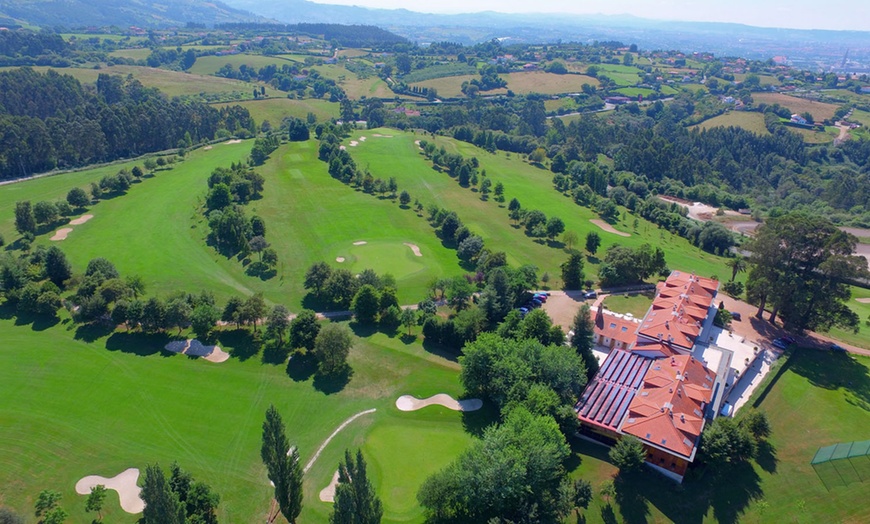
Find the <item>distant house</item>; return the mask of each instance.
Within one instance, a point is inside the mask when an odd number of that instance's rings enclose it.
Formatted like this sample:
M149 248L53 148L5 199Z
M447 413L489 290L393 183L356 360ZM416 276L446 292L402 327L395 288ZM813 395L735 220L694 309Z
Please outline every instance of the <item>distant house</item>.
M860 89L861 93L866 94L870 94L870 86L862 86Z
M792 114L790 118L790 122L797 124L804 125L808 125L808 121L805 118L798 114Z
M584 436L610 443L629 433L641 440L647 452L646 464L669 478L681 482L689 466L694 460L705 424L717 415L724 391L724 378L708 368L703 357L708 349L716 309L715 302L719 281L675 271L658 288L657 295L641 322L625 316L606 312L601 308L596 312L594 334L596 343L612 348L574 407Z
M631 98L624 96L609 96L605 98L605 103L609 104L618 105L622 105L631 102L632 100Z

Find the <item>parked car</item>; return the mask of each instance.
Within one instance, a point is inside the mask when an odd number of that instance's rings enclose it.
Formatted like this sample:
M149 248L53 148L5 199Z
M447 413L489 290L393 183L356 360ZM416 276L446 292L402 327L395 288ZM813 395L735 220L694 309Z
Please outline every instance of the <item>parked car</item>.
M787 348L789 344L785 339L781 338L778 338L772 341L772 345L780 349L785 349Z
M523 318L529 311L529 308L525 307L521 307L517 309L520 313Z
M732 320L741 321L742 319L741 314L738 312L730 312L732 319Z
M830 351L839 352L846 352L847 350L843 347L835 343L834 343L829 346Z
M720 415L726 417L731 416L733 409L732 405L727 402L725 402L720 410Z
M780 338L787 344L793 344L796 342L794 338L790 336L785 336Z
M535 299L541 301L542 303L546 303L548 296L543 294L537 293L533 295L533 299Z
M529 301L528 306L535 308L539 307L543 304L542 303L540 300L536 299L531 299L533 300Z
M585 299L596 299L598 296L597 292L593 291L588 291L583 294Z

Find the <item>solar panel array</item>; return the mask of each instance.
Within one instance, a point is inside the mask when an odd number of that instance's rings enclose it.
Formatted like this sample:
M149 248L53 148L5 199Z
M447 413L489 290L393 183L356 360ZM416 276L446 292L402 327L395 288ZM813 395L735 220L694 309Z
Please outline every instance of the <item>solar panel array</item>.
M585 421L603 426L613 430L618 428L631 402L641 385L652 360L629 352L617 349L612 352L605 361L602 367L593 379L592 383L588 385L576 407L579 417Z

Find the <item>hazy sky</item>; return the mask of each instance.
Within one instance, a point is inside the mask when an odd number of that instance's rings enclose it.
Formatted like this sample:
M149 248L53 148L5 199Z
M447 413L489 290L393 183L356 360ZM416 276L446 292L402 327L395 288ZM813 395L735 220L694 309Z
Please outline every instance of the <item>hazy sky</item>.
M782 27L808 29L870 30L870 2L865 0L625 0L544 0L537 2L526 0L440 0L421 2L402 0L312 0L321 3L352 5L382 8L405 8L413 11L439 13L470 13L488 10L502 12L520 13L533 12L592 14L629 14L646 18L670 20L733 22L766 27Z

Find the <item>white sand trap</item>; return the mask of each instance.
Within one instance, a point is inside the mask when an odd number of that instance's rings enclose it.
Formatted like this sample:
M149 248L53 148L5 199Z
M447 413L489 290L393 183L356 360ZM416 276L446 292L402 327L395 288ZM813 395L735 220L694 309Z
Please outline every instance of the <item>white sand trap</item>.
M207 151L212 149L212 147L210 144L209 146L205 146L203 149L206 151Z
M333 476L331 481L325 488L320 491L319 496L320 500L324 502L328 502L333 503L334 501L336 488L339 480L339 473L340 472L336 471Z
M230 140L224 143L226 145L238 144L242 142L242 140L238 139L232 139L234 140Z
M340 146L340 150L344 151L345 149L346 151L346 146L342 145Z
M860 303L870 304L870 298L857 298L856 301Z
M374 134L371 136L375 137L382 138L393 138L393 136L391 135ZM416 142L419 146L419 141L417 141Z
M421 145L421 141L419 140L415 140L414 143L416 145L419 147Z
M359 138L359 141L362 142L366 141L366 137L364 136L363 136Z
M354 141L350 141L349 146L352 147L356 147L359 143L360 142Z
M75 219L70 221L69 225L81 225L87 222L95 216L91 214L87 214Z
M352 244L356 246L366 245L367 243L367 241L357 241Z
M135 514L142 513L146 503L140 498L141 488L136 484L140 473L137 468L130 468L112 478L108 478L96 475L87 476L78 481L75 486L76 493L83 495L89 495L92 487L102 484L108 489L115 490L119 495L121 509L128 513Z
M49 239L52 241L61 241L66 239L69 233L73 232L73 228L62 228L57 230L54 235Z
M466 412L479 410L483 404L482 400L478 399L469 399L457 401L449 395L441 393L425 399L419 399L410 395L403 395L396 400L396 407L401 411L415 411L430 405L440 405L452 410Z
M410 248L414 254L414 255L418 257L422 257L422 254L418 246L414 244L410 243L404 243L404 245Z
M345 262L345 258L343 257L337 257L336 260L336 262L341 263Z
M632 236L628 233L623 232L616 229L605 221L598 219L590 219L590 223L591 222L605 231L621 236L626 237Z
M181 341L172 341L164 347L169 351L186 355L191 356L201 357L213 363L221 363L227 361L230 355L217 346L206 346L196 339L189 339Z

